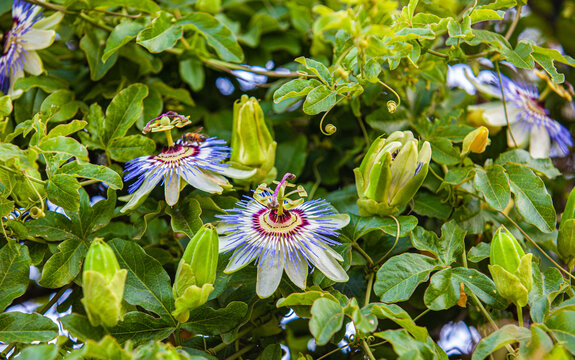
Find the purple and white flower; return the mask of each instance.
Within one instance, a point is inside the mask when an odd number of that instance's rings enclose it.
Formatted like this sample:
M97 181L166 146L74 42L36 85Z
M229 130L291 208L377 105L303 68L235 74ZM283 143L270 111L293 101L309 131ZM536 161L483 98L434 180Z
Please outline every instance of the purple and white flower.
M175 205L179 198L180 190L187 184L206 192L213 193L222 193L223 190L233 188L225 176L238 179L243 179L252 176L255 170L246 171L233 168L229 165L221 162L230 156L229 155L231 149L225 145L226 141L215 137L195 139L189 139L185 136L171 146L165 147L160 154L152 156L145 156L134 159L126 163L124 181L130 181L136 179L129 187L128 191L133 194L128 203L120 210L124 212L138 205L141 199L149 194L161 181L164 186L166 203L171 206Z
M498 127L509 125L507 132L508 146L513 147L526 147L529 143L529 151L534 158L563 157L569 153L569 149L573 144L571 133L565 127L555 120L549 117L549 113L539 99L539 93L534 86L514 81L502 74L500 83L498 73L488 70L482 70L476 77L469 66L464 64L458 64L451 67L447 73L451 72L451 85L459 87L473 94L468 85L472 84L476 90L491 97L503 100L502 89L507 107L507 118L503 101L494 101L468 107L472 111L480 111L482 119L485 125Z
M8 94L14 98L21 95L22 90L14 90L14 84L17 79L24 76L24 71L33 75L40 75L43 71L42 60L35 50L41 50L51 45L55 36L55 31L51 30L59 23L64 14L58 12L47 18L42 17L41 7L21 0L14 0L12 8L13 27L2 37L2 53L0 56L0 89L4 94Z
M330 247L339 244L334 238L338 236L338 231L347 225L350 219L348 215L335 214L325 200L313 200L305 202L301 199L294 201L287 198L292 192L284 195L287 182L295 177L291 174L286 174L273 193L266 188L259 187L253 197L237 203L236 208L228 210L229 215L218 215L222 223L218 227L218 231L226 235L220 238L220 252L234 251L224 272L229 273L236 271L255 261L258 268L256 291L259 297L264 298L271 296L277 288L285 271L292 282L301 289L305 289L309 266L314 266L331 280L338 282L348 281L348 275L338 262L343 261L343 257ZM295 192L304 192L302 187Z

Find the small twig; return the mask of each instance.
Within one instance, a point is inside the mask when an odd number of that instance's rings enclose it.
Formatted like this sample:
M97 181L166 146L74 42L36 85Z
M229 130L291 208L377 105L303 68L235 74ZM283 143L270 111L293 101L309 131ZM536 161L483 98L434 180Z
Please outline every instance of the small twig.
M366 291L365 298L364 306L368 306L370 302L370 298L372 290L373 283L375 275L375 271L374 273L370 268L371 271L369 275L367 287Z
M380 263L382 261L393 251L397 244L400 236L400 224L396 217L392 215L387 215L387 217L389 217L393 219L396 223L396 236L395 241L393 245L380 259L376 261L376 264Z
M504 109L504 112L509 134L510 134L512 139L515 146L515 147L519 147L515 139L511 129L509 120L508 115L506 102L504 90L502 82L502 79L499 66L499 62L497 60L495 63L495 67L498 75L501 92Z
M517 7L517 10L514 19L505 36L505 40L509 40L515 29L518 23L520 18L523 5L521 5Z
M352 244L353 247L367 260L370 265L370 267L374 265L374 263L370 256L354 241Z
M255 328L252 326L250 326L245 329L237 333L237 334L234 339L227 343L223 342L216 346L208 349L206 351L211 354L214 354L224 349L230 345L236 340L241 338L245 335L252 331Z
M111 33L114 29L113 28L101 23L100 23L83 12L80 12L79 15L80 17L89 23L97 27L107 31Z
M215 59L206 59L202 58L201 60L208 65L227 72L232 73L232 70L241 70L261 75L272 77L295 78L299 77L302 74L295 72L288 72L284 73L282 72L257 70L247 66L235 64Z
M371 360L376 360L375 356L374 356L369 347L369 346L366 341L362 339L361 341L361 345L365 353L369 358Z
M342 350L347 347L351 345L349 343L344 345L343 345L325 354L318 358L317 359L317 360L321 360L337 352Z
M250 344L237 352L234 354L226 358L225 360L234 360L241 357L243 354L249 351L255 347L257 345L253 344Z

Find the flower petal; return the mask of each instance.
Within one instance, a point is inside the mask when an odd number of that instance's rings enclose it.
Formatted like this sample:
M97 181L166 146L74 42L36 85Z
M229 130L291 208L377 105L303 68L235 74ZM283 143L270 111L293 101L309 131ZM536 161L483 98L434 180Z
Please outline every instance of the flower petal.
M188 184L196 188L206 192L213 193L221 193L223 190L223 188L217 184L208 177L207 173L201 170L196 168L193 174L187 170L182 170L182 176Z
M218 169L217 171L218 173L230 178L237 179L245 179L249 178L255 174L257 170L258 169L247 170L243 170L235 168L234 168L230 166L228 167L223 167Z
M318 219L325 220L327 220L334 224L333 228L337 228L339 229L343 228L349 224L350 220L350 219L349 215L345 214L335 214L337 215L325 216Z
M531 128L527 122L516 122L518 123L511 124L507 131L508 146L513 147L517 146L521 148L526 146L528 142Z
M333 253L327 251L316 245L309 244L309 249L305 249L308 255L308 259L327 277L332 280L338 282L345 282L349 280L349 278L346 272L337 261L333 256ZM330 249L332 252L336 252L334 250Z
M165 199L167 204L171 206L175 205L178 202L180 190L179 181L179 176L173 169L171 175L168 175L166 182L164 185L165 189Z
M257 251L248 251L252 249L249 247L245 247L238 251L234 252L229 262L224 271L224 273L228 274L237 271L251 263L257 255ZM221 242L220 244L220 250L221 248Z
M285 269L286 273L292 282L297 286L303 290L305 290L306 286L306 281L308 273L308 266L302 254L298 255L294 255L293 261L287 260L285 265Z
M42 30L49 30L54 29L57 24L63 19L64 14L61 12L55 12L54 14L46 18L44 18L40 20L34 24L34 28Z
M467 108L471 111L476 110L482 110L482 116L483 120L487 125L494 126L507 126L507 121L505 115L505 111L503 106L503 102L496 101L494 102L490 102L478 105L470 106ZM511 125L520 119L516 116L519 114L519 110L512 106L508 105L507 107L509 122Z
M272 295L275 291L280 283L284 267L284 261L283 256L277 256L278 254L272 251L268 255L262 258L258 268L256 291L260 298L266 298Z
M14 90L15 81L24 76L24 72L21 68L16 70L9 80L10 81L10 85L8 93L11 97L13 99L20 97L24 90L20 89Z
M34 50L38 50L46 48L51 45L54 39L55 35L55 30L44 30L32 29L28 31L28 32L21 36L22 46L26 51Z
M542 126L533 126L531 130L530 137L530 145L529 149L530 153L533 158L548 158L550 153L551 140L548 131Z
M24 65L24 70L29 73L33 75L40 75L43 71L42 63L41 59L37 53L36 51L30 51L26 53L25 52L23 61Z
M135 191L129 201L129 202L119 211L123 213L129 210L138 205L140 199L144 197L150 193L162 178L159 176L151 176L151 173L143 182L141 186Z

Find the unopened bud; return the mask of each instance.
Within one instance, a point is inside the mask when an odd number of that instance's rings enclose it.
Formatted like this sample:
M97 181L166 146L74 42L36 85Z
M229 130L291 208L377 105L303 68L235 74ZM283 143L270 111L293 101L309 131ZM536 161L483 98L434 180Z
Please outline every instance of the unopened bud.
M465 136L463 143L461 155L462 157L467 155L469 152L478 153L484 153L486 146L490 143L489 136L489 130L485 126L481 126Z

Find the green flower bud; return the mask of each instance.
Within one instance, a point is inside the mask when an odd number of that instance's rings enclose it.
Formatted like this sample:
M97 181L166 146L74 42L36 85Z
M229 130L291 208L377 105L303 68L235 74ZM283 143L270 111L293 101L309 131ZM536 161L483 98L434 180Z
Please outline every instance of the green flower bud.
M274 166L276 148L277 144L274 140L265 122L263 112L256 97L249 98L247 95L242 95L241 99L234 104L233 129L231 143L231 154L230 161L250 169L257 169L256 174L249 178L244 180L239 180L239 184L251 184L256 183L269 182L275 178L277 174L277 170Z
M203 225L190 241L179 263L173 288L175 303L175 310L173 314L176 319L181 322L186 322L189 316L189 311L206 303L209 295L214 289L213 285L216 275L219 246L218 238L216 230L210 225Z
M108 327L113 327L122 319L124 311L122 308L122 301L127 273L127 269L121 269L113 251L102 239L96 238L92 243L88 251L84 264L84 268L82 276L82 282L84 297L82 301L91 324L95 326L102 324Z
M387 139L380 137L375 140L370 147L359 168L354 169L357 189L359 198L358 203L359 211L362 216L380 215L381 216L401 212L413 197L425 179L428 169L431 153L430 143L426 142L419 149L418 142L410 131L398 131L391 134Z
M509 231L502 225L496 232L491 243L490 258L490 262L489 269L491 273L496 287L502 297L522 307L526 305L528 301L528 295L531 290L533 285L532 268L532 253L525 254L519 243Z
M557 242L557 248L560 256L568 265L570 270L575 267L575 188L570 194L564 211L561 220Z

